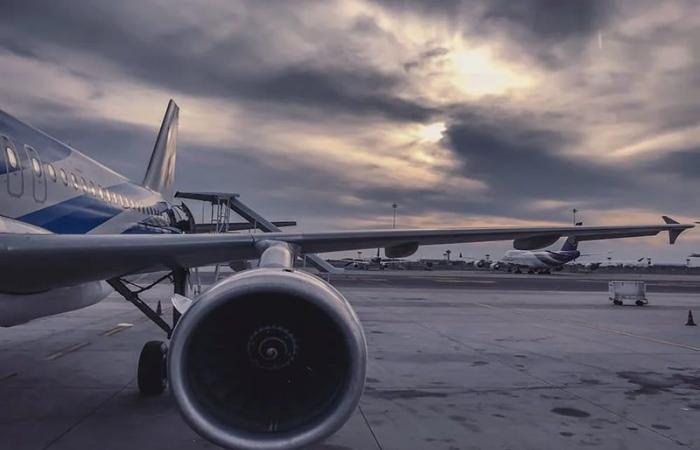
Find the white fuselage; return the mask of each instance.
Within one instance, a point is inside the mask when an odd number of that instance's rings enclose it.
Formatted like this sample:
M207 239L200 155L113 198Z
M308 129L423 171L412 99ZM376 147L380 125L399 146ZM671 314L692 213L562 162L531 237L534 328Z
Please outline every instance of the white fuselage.
M135 183L68 146L0 111L0 232L38 234L114 234L173 233L167 219L170 206L160 194ZM105 282L95 282L46 291L13 292L0 286L0 326L12 326L35 318L77 309L96 303L106 297L110 291ZM31 278L42 274L26 273L27 285L31 286Z

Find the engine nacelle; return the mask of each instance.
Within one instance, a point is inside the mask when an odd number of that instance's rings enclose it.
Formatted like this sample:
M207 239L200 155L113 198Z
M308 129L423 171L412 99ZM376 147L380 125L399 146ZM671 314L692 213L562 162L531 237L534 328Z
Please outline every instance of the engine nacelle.
M364 334L359 321L349 304L336 289L315 276L287 269L255 269L234 275L218 283L199 297L180 320L173 334L168 357L168 373L171 390L183 417L200 435L217 444L232 449L281 450L301 448L323 439L339 429L354 412L364 388L367 352Z
M495 262L490 264L490 269L494 271L496 271L500 270L501 266L501 264L497 262Z

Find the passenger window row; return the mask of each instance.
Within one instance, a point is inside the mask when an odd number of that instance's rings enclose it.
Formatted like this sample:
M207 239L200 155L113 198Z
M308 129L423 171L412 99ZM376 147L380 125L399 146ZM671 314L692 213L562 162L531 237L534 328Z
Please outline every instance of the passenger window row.
M49 163L42 165L36 157L30 157L32 171L36 177L43 177L45 172L50 181L57 182L59 177L62 183L66 186L71 186L75 189L83 192L106 202L126 208L135 209L144 214L154 215L158 213L155 208L142 205L125 196L118 194L91 181L86 181L84 177L79 178L75 174L71 172L69 177L68 173L62 168L57 172L53 165ZM16 169L21 168L19 158L15 150L8 146L5 148L6 160L11 169Z

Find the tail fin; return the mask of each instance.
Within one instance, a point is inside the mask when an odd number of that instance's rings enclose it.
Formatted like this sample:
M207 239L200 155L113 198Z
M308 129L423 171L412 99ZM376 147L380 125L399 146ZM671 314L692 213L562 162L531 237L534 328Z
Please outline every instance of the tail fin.
M178 127L179 108L175 102L171 99L168 105L150 160L142 185L147 188L160 193L167 199L171 199L173 194L173 188L175 172L176 150L177 133Z
M578 246L578 241L575 236L571 236L566 239L561 249L561 251L576 251Z

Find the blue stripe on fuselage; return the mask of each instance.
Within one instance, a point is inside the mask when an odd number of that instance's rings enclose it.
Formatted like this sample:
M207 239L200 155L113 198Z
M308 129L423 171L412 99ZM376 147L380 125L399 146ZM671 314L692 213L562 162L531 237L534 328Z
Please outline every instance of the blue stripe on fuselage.
M104 223L120 213L122 209L87 195L82 195L28 214L18 218L18 220L38 226L58 234L83 234Z

